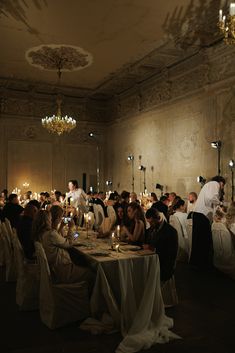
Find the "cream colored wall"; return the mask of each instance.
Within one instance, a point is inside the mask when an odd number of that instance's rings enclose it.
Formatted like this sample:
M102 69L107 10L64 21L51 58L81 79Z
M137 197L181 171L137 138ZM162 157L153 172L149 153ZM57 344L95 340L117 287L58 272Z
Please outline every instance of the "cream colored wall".
M30 184L28 188L34 192L38 192L46 190L50 192L53 188L63 192L67 190L67 183L69 179L77 179L82 186L82 174L86 172L87 180L87 189L90 186L97 187L93 184L96 174L96 154L97 156L96 142L89 139L88 135L89 131L98 131L100 142L102 139L102 129L100 124L85 122L79 122L76 131L66 136L57 136L49 134L46 130L42 128L39 120L19 117L9 117L0 119L0 132L1 136L0 145L0 189L7 188L10 192L16 187L26 191L23 187L23 183L26 182ZM102 158L101 161L101 178L103 181L102 168Z
M228 184L226 189L228 200L231 196L230 185L230 172L227 166L228 160L235 157L235 124L233 114L233 107L234 97L231 93L230 87L216 92L205 92L187 98L183 98L174 103L170 102L161 107L145 113L136 114L130 117L121 119L110 125L107 131L106 147L107 153L106 159L107 171L106 178L110 178L113 182L113 189L120 191L126 189L131 191L131 164L127 159L128 154L133 154L135 158L135 191L138 193L143 191L143 176L138 169L138 156L142 156L141 162L146 168L146 184L148 192L155 191L155 183L164 184L164 191L174 191L184 197L191 191L199 192L200 188L195 178L200 175L209 178L217 174L217 151L211 148L210 141L221 139L223 144L222 149L222 174L227 178Z

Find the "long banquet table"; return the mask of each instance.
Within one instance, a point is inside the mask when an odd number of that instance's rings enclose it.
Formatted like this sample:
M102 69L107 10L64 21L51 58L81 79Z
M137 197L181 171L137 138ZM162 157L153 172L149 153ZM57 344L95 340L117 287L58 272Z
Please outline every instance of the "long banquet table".
M160 280L160 269L158 256L154 253L145 250L133 251L124 245L119 248L121 252L112 251L110 248L110 240L101 239L97 239L94 233L90 231L90 235L88 240L86 231L80 230L80 235L75 245L76 249L85 256L91 266L95 267L97 271L96 280L90 302L91 314L92 318L89 318L82 323L81 328L89 330L94 333L103 332L111 332L115 329L121 331L123 339L116 350L116 353L130 353L149 348L156 343L163 343L167 342L172 338L180 338L169 330L173 325L173 320L165 315L165 311L161 293Z

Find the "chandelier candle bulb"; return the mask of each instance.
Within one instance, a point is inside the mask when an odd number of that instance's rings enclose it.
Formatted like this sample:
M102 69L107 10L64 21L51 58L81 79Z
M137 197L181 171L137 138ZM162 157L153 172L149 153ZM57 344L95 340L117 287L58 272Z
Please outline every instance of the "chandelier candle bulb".
M235 3L231 3L230 6L230 16L234 16L235 14Z
M219 21L222 21L223 15L222 9L220 9L219 12Z

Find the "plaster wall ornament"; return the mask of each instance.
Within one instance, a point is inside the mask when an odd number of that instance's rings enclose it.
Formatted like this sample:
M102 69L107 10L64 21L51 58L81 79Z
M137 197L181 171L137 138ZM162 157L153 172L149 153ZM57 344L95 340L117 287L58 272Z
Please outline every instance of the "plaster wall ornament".
M91 65L93 60L92 55L80 47L70 45L62 44L51 44L45 45L43 44L36 47L31 48L26 51L25 57L29 64L43 70L52 71L58 71L59 67L61 72L71 71L75 71L83 69Z

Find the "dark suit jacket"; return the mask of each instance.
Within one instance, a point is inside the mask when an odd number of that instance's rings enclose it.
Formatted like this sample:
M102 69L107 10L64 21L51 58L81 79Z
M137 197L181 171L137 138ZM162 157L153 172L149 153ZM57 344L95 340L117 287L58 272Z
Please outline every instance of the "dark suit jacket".
M146 242L152 247L156 249L156 253L158 254L160 263L160 271L161 281L166 281L171 278L174 273L176 259L178 248L178 238L177 231L170 225L167 222L163 221L159 228L154 228L152 227L147 230L146 238Z
M3 219L7 218L10 222L12 227L17 228L17 227L19 220L20 215L23 211L24 210L23 207L17 204L10 203L6 203L6 204L3 209L2 213L2 217Z
M24 215L20 217L17 228L17 234L20 241L25 254L26 259L33 259L34 257L34 251L35 253L34 245L32 237L32 224L33 220L29 217Z
M151 207L156 209L160 212L162 212L165 216L168 221L168 209L167 205L164 204L160 201L156 201L158 202L153 203Z

